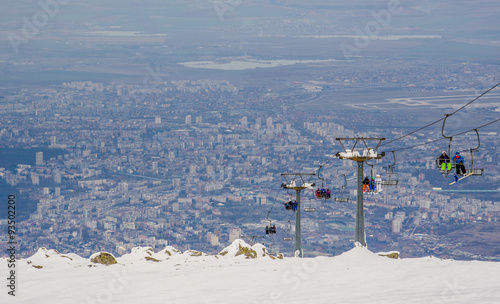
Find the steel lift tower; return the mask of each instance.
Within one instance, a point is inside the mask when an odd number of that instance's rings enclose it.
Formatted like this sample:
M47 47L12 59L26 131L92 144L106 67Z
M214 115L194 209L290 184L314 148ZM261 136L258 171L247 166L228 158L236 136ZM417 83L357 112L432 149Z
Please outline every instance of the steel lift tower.
M300 213L301 209L300 202L300 191L307 189L312 189L315 185L313 182L311 185L310 181L312 177L316 175L315 173L282 173L281 176L285 177L285 182L281 186L282 188L294 190L296 191L296 201L298 205L296 210L295 229L294 255L298 257L303 257L303 253L301 245L301 220ZM307 182L304 180L308 177Z
M336 140L340 142L344 151L335 153L339 159L348 159L357 162L357 202L355 236L355 242L359 242L362 246L366 247L366 239L364 225L364 214L363 191L363 187L362 183L363 179L363 168L366 161L373 159L380 159L385 156L385 152L378 153L377 150L381 143L386 138L366 138L361 137L357 138L336 138ZM378 142L375 148L369 148L367 141L376 141ZM343 144L347 141L354 142L353 146L349 149ZM359 143L360 147L357 147Z

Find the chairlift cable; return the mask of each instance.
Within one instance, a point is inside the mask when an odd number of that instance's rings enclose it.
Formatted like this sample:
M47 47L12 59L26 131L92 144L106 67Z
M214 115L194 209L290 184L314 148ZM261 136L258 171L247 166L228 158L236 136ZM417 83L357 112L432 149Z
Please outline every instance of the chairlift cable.
M415 145L408 147L397 149L389 151L387 152L397 152L405 150L410 149L417 147L427 145L436 142L448 139L449 138L441 138L434 140L430 141L420 144ZM458 133L455 134L448 137L454 137L465 134L469 132L471 132L477 129L480 129L487 126L497 122L500 121L500 119L496 119L496 120L490 122L478 127L476 127L472 129Z
M430 123L425 126L411 132L407 134L401 136L397 138L386 142L380 145L381 147L406 137L420 131L437 123L443 121L446 117L445 117ZM446 115L448 117L453 115L462 110L468 106L500 85L500 83L498 83L493 86L478 96L450 114Z

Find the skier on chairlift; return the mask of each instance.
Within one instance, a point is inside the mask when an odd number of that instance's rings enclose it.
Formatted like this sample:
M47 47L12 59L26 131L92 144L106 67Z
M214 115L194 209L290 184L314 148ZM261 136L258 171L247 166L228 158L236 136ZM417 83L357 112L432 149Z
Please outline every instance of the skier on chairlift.
M375 181L374 177L371 177L371 180L369 182L369 189L370 193L375 193Z
M362 183L363 185L363 191L365 192L369 192L369 187L370 181L368 177L369 176L366 176Z
M452 167L451 161L449 157L445 151L443 151L441 155L438 158L438 164L440 167L442 172L449 171L451 170L451 165Z
M376 192L377 193L381 192L382 190L382 180L380 175L378 173L375 178Z
M453 159L456 165L456 180L458 175L462 176L466 174L466 169L464 165L464 161L465 161L464 157L460 155L460 152L456 152L455 155L455 156Z

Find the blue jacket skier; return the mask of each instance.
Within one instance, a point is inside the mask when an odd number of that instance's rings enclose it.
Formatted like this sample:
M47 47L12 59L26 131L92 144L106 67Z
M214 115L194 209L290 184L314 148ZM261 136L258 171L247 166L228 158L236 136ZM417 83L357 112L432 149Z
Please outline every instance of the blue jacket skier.
M456 152L455 155L455 157L453 159L455 163L456 167L456 175L464 175L466 174L466 170L464 164L465 160L460 154L460 152Z

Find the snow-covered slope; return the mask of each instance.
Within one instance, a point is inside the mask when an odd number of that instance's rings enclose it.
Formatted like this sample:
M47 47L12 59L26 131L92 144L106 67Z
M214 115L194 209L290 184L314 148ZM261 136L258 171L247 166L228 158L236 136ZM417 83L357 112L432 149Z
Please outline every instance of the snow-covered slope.
M85 259L67 254L70 259L54 251L40 249L32 258L18 261L18 284L16 298L8 296L6 286L0 294L0 303L155 303L375 303L497 303L500 298L500 263L474 261L470 262L447 260L430 257L414 259L393 259L379 256L362 247L357 247L336 257L300 258L273 259L268 255L253 259L236 254L240 247L251 247L239 240L226 248L228 254L212 256L190 252L181 253L170 247L155 253L148 248L135 248L130 254L117 258L118 263L110 266L96 265ZM7 263L4 257L0 262L0 272L4 277L7 272ZM44 268L36 268L32 265L40 265Z

